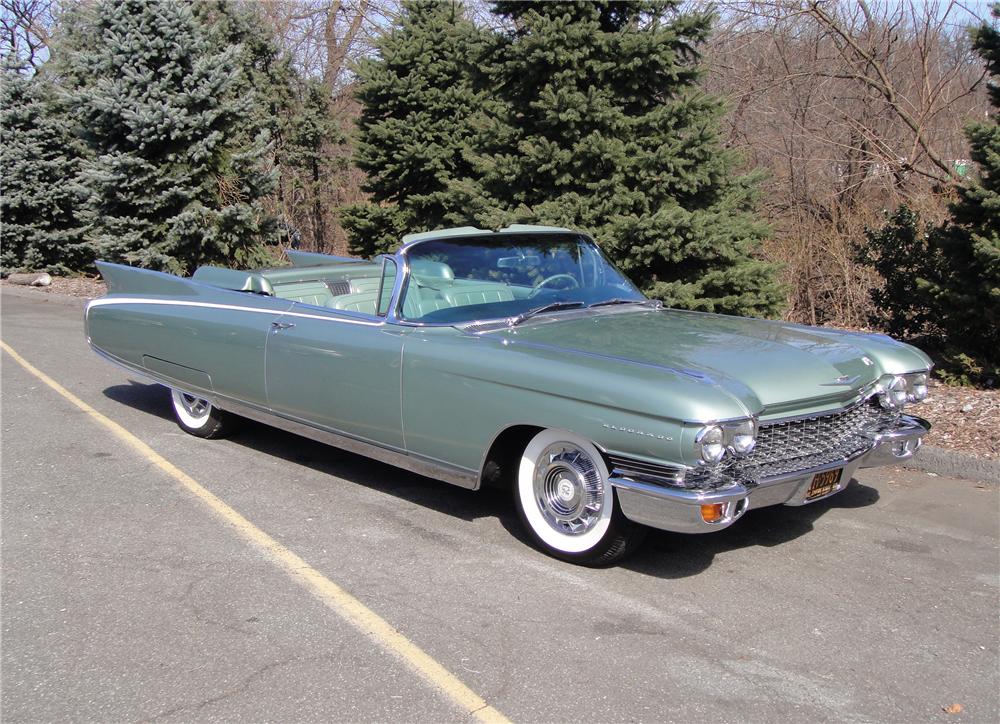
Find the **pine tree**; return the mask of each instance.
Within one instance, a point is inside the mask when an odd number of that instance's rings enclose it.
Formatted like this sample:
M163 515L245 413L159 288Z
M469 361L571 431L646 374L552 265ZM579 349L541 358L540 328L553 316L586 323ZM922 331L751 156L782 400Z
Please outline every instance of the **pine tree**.
M756 177L734 175L738 158L722 147L719 130L721 103L699 92L696 46L708 36L711 17L700 13L678 14L675 0L603 1L593 2L496 2L493 10L517 29L498 39L485 60L485 80L495 92L495 104L485 107L484 131L471 175L451 185L453 211L466 210L479 224L495 227L514 221L556 224L589 231L646 293L678 307L739 314L774 314L783 299L771 266L753 257L767 229L753 218Z
M93 256L176 272L189 271L201 263L233 263L246 266L262 263L267 257L262 245L276 236L276 221L263 210L263 199L274 187L274 174L268 170L269 138L257 122L253 104L258 100L240 75L241 45L221 45L196 17L190 3L149 0L101 0L80 7L70 18L63 43L56 49L67 93L90 157L82 165L79 187L84 199L81 211Z
M281 182L284 192L299 200L298 206L308 218L308 225L314 243L319 250L328 236L328 206L326 202L330 195L331 178L343 161L331 152L332 146L342 143L345 139L331 112L329 92L320 80L305 80L300 83L300 98L290 118L279 156L283 171ZM290 243L296 244L299 239L293 238Z
M0 254L0 269L4 274L21 269L63 272L79 267L83 260L81 229L74 213L75 200L71 185L79 169L80 157L68 118L60 112L54 99L51 85L44 75L22 75L15 67L4 67L0 87L0 214L3 221L3 242Z
M475 59L476 31L463 14L461 3L430 0L404 1L398 25L378 43L379 58L363 60L358 69L359 83L357 97L363 105L357 143L356 164L369 174L365 188L371 195L370 203L356 205L342 211L342 222L350 234L352 253L367 255L395 248L404 233L435 229L449 222L449 183L471 173L464 155L474 128L469 121L481 101L472 88L471 66Z
M1000 122L1000 31L985 24L974 32L974 46L984 59L990 78L989 92L993 109L987 121L970 123L965 130L971 147L971 156L978 168L978 178L959 187L957 200L950 206L951 220L931 236L931 250L943 260L941 268L930 278L919 283L938 312L950 347L972 358L974 365L995 376L1000 374ZM1000 19L1000 3L993 8L993 16Z

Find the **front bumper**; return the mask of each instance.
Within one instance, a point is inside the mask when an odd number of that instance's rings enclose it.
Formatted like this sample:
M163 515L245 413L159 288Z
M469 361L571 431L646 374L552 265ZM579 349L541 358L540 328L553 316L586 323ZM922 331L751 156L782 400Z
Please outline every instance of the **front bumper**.
M898 427L875 437L870 447L848 458L821 466L762 480L755 485L736 484L714 491L700 491L662 486L613 475L609 481L616 489L623 514L632 521L663 530L686 533L702 533L718 531L729 526L750 509L780 504L798 506L824 499L844 489L859 468L895 464L912 458L930 427L929 422L917 417L903 416ZM807 500L806 496L814 474L843 467L839 483L828 495ZM702 505L722 504L723 516L711 524L702 518Z

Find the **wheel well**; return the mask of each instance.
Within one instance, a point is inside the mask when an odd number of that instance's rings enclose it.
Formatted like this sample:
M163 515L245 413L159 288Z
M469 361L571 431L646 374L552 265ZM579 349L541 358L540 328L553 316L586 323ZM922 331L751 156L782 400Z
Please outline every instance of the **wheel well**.
M518 465L517 461L520 454L534 436L544 428L530 425L515 425L504 430L495 438L485 458L480 477L481 487L489 487L508 488L513 485L514 479Z

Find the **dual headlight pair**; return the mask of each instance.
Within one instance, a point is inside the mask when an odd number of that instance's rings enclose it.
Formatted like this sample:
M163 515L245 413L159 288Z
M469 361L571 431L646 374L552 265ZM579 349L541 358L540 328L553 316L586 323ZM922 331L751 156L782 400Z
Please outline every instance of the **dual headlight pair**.
M886 409L895 411L900 410L908 403L920 402L928 396L928 374L923 372L898 375L889 375L880 379L878 384L879 388L878 399L881 406Z
M739 457L749 455L756 445L757 423L752 419L708 425L700 430L695 439L695 446L704 464L714 465L720 462L728 454L733 454ZM916 372L900 375L888 375L879 380L877 388L879 403L883 408L894 411L901 410L906 403L920 402L928 396L928 372Z
M695 439L695 445L700 454L702 461L707 464L718 464L728 452L742 457L750 454L756 445L757 424L752 418L733 422L708 425L700 430Z

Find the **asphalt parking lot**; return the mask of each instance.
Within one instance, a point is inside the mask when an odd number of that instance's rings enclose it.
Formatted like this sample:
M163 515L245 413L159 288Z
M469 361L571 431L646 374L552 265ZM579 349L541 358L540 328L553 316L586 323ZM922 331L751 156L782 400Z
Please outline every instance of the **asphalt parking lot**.
M898 469L867 470L844 493L808 507L753 510L732 529L701 538L654 532L640 553L614 569L588 570L553 561L526 545L506 495L465 491L253 423L232 439L208 442L185 435L174 425L166 391L105 362L89 351L82 334L82 301L3 292L1 338L25 360L102 415L119 424L259 531L384 622L497 712L515 721L894 721L1000 721L1000 504L997 486ZM459 721L483 716L419 673L399 650L351 622L187 488L4 353L2 360L2 720L6 721Z

